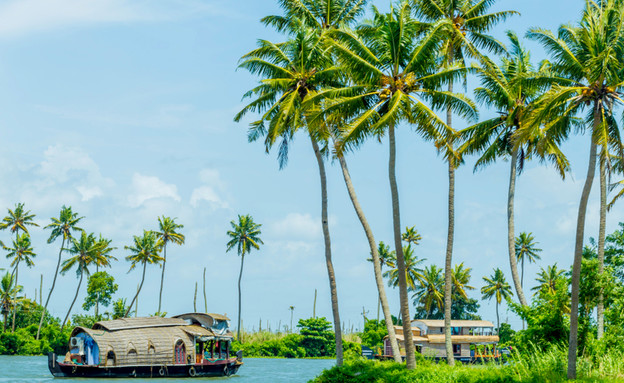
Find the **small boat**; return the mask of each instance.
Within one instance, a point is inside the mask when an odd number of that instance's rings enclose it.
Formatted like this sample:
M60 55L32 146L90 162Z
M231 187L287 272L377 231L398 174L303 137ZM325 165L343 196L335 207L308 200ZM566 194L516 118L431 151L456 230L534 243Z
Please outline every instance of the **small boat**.
M69 349L63 361L59 362L55 353L48 354L48 364L50 372L56 377L122 378L137 377L141 378L162 377L193 377L228 376L236 373L242 364L242 351L238 351L235 357L230 357L230 349L233 336L228 324L229 318L219 314L189 313L168 318L156 317L134 318L125 318L96 322L92 328L78 327L73 329L69 344Z

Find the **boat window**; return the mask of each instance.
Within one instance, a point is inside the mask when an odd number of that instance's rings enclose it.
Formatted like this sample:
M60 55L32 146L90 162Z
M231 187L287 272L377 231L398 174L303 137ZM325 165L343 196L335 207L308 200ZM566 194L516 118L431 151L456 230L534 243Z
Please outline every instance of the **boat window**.
M114 351L110 350L109 350L107 354L106 361L106 366L115 366L116 364L116 357Z
M138 354L136 349L132 342L128 343L127 352L127 359L126 364L134 365L138 364Z
M174 354L175 363L178 364L186 364L186 348L184 343L182 340L178 340L175 345Z

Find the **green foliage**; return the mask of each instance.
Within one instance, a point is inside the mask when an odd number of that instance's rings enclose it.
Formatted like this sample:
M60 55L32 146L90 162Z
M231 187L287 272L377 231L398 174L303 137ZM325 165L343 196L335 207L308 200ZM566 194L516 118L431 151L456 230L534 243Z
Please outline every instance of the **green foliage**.
M302 337L301 341L301 345L306 351L306 356L314 357L333 356L335 353L334 333L330 330L332 326L331 322L327 321L325 317L320 317L318 318L300 319L297 325L300 329L300 333Z
M46 326L42 328L41 337L39 340L35 340L38 324L33 324L25 328L18 328L14 333L6 332L0 334L0 354L5 355L41 355L50 352L64 353L69 340L70 330L61 333L58 324L50 326Z
M126 305L126 299L120 298L113 303L113 312L111 313L112 319L116 319L124 317L126 312L129 308Z
M43 307L35 302L29 299L21 299L17 307L16 318L16 328L24 328L34 324L38 326ZM58 320L55 318L53 318L47 311L44 317L44 322L49 324L54 323L58 324Z
M72 316L72 325L74 326L78 326L88 328L92 328L94 324L102 319L89 314L81 315L77 314Z
M87 295L83 304L83 309L88 311L98 303L105 307L109 306L112 300L112 295L118 290L118 285L114 282L114 278L106 272L97 272L89 276L87 288Z
M378 321L376 320L367 320L365 323L363 332L359 334L363 345L367 346L373 349L383 346L383 338L388 334L387 329L385 324L385 320Z
M500 326L498 333L499 335L499 345L504 345L509 343L513 338L516 332L512 329L510 324L506 323L502 323Z

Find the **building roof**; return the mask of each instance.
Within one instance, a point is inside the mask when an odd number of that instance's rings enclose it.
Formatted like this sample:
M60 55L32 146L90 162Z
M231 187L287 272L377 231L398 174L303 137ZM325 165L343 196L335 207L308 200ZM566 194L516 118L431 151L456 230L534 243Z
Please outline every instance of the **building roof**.
M451 338L453 344L467 343L472 344L490 344L499 342L499 337L495 335L484 336L464 335L452 335ZM431 334L427 336L428 342L432 344L445 344L445 335L441 334Z
M183 319L177 318L164 318L156 316L154 317L124 318L122 318L106 321L101 321L94 324L93 328L94 330L103 329L111 331L146 328L156 327L184 326L188 324Z
M494 324L492 322L483 320L451 320L451 327L494 327ZM416 324L421 323L428 327L444 327L444 320L436 320L418 319L412 321L412 324Z
M208 313L185 313L187 314L182 314L172 317L184 320L191 320L192 322L196 322L200 324L205 327L213 327L217 322L222 321L228 321L230 320L227 316L218 314Z

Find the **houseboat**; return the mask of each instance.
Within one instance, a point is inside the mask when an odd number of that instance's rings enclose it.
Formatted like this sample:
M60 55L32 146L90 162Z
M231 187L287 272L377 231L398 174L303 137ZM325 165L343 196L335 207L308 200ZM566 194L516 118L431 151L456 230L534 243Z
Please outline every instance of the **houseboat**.
M230 349L233 335L228 326L229 317L217 314L189 313L167 318L157 317L135 318L126 318L96 322L92 328L76 327L72 331L67 354L61 363L53 352L48 355L49 371L56 377L122 378L135 377L145 378L158 377L190 377L227 376L236 373L242 364L242 351L238 351L235 357L230 357Z
M494 329L493 322L480 320L451 320L451 336L454 358L465 363L471 363L489 360L497 360L502 356L496 348L499 338ZM446 358L444 327L444 320L419 320L411 321L412 329L412 336L416 351L424 356L438 360ZM395 331L401 354L405 358L405 339L402 326L395 326ZM394 355L387 335L384 339L384 358L392 358Z

